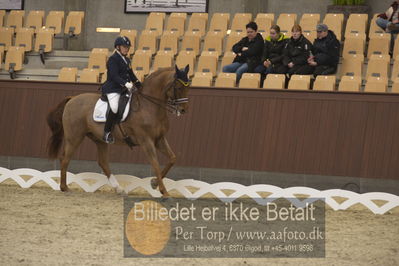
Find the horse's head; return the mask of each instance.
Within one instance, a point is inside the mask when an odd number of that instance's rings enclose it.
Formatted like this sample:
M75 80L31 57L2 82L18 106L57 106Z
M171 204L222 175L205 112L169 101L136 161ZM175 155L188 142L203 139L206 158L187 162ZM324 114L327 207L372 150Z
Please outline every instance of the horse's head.
M175 72L173 85L168 93L169 104L175 107L176 113L177 115L184 114L188 109L188 90L190 85L190 81L188 77L189 65L187 65L184 69L180 69L175 65Z

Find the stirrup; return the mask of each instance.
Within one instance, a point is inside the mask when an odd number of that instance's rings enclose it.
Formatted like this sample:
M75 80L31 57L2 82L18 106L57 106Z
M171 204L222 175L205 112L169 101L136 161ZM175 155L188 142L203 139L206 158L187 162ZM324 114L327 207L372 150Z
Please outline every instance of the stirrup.
M111 133L112 132L104 132L103 140L108 144L112 144L114 143L114 139Z

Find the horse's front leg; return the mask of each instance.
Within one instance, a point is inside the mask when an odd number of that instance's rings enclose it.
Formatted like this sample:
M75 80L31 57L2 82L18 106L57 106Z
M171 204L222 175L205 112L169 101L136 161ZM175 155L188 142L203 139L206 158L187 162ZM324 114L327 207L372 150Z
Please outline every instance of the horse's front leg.
M161 175L163 179L164 178L168 172L176 162L176 156L170 147L168 142L165 137L162 137L158 142L156 146L156 147L158 150L159 151L166 156L167 156L169 161L162 171ZM158 180L156 179L152 179L151 182L152 188L155 189L158 185Z
M141 145L144 151L147 156L149 161L152 166L154 171L157 178L157 183L159 186L159 191L162 193L163 197L169 197L169 196L168 192L167 192L162 180L162 171L161 173L159 162L157 157L155 145L153 141L149 139L146 139Z

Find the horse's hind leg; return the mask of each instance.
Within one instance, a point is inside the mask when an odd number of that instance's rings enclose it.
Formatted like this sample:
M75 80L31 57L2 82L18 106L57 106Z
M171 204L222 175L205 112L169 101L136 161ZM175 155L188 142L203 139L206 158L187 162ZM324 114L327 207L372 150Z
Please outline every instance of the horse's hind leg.
M80 144L83 139L83 137L79 139L78 139L73 142L69 140L65 139L64 150L63 156L62 157L60 161L61 161L61 173L60 190L64 192L68 191L68 187L66 181L66 175L68 166L71 159L76 149Z
M161 153L168 157L169 161L162 171L161 175L163 179L164 178L168 172L176 162L176 156L170 147L165 137L162 137L158 142L156 146ZM151 185L154 190L158 185L158 180L156 179L152 179L151 181Z
M95 141L97 147L98 155L98 163L99 165L102 169L104 173L108 178L111 186L116 189L116 192L121 193L125 191L120 187L120 186L118 182L115 177L111 174L111 171L109 166L108 155L108 144L99 141Z

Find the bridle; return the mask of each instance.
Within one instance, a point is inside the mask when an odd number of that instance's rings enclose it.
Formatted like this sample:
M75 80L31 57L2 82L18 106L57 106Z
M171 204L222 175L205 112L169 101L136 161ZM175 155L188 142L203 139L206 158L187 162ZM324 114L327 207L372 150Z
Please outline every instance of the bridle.
M191 83L188 79L188 81L184 81L180 79L175 76L175 78L170 87L169 87L165 90L168 91L173 87L173 98L169 98L165 104L162 100L161 100L155 97L145 94L141 92L140 90L138 94L144 98L152 103L161 107L165 108L168 112L176 114L178 116L182 115L181 114L179 109L179 105L183 104L188 102L188 98L178 98L177 95L177 90L181 88L177 88L176 84L180 82L183 86L185 88L189 87Z

